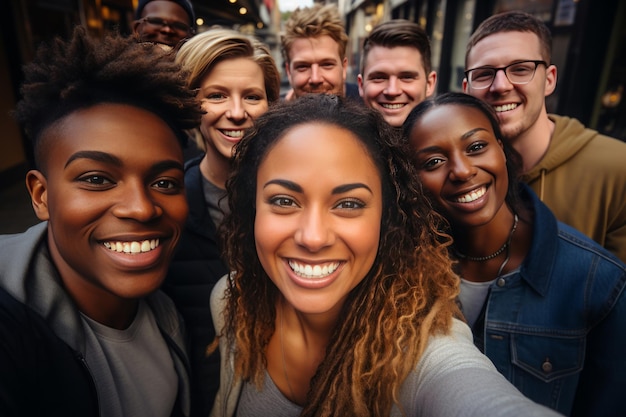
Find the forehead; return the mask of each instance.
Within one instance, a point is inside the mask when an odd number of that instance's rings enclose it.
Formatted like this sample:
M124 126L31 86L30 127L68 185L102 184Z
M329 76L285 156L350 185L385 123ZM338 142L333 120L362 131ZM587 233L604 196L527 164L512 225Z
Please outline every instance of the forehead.
M153 0L146 4L142 12L142 17L150 16L155 17L159 17L165 19L171 19L183 22L191 23L189 17L183 7L173 1L165 0Z
M487 116L481 111L473 107L463 105L451 104L445 104L430 108L419 119L412 128L410 136L411 142L415 145L425 145L432 141L443 138L461 139L466 133L474 129L479 128L485 130L493 135L493 129Z
M375 179L380 183L380 177L372 157L364 144L350 130L331 124L312 122L295 126L285 132L270 149L261 164L260 171L282 171L300 178L309 178L315 182L322 177L329 177L339 182L348 182L364 176L371 180Z
M502 66L520 60L543 60L540 41L537 35L531 32L507 31L492 34L482 39L472 47L467 57L467 64L468 68L473 68L481 66Z
M220 79L231 80L236 82L239 77L245 77L249 80L250 78L259 79L262 83L264 80L264 74L261 66L250 57L238 57L220 60L210 69L208 71L202 79L202 85L211 82L215 82ZM239 83L238 87L246 88L246 86Z
M326 59L342 60L339 53L339 44L328 35L323 35L318 37L302 38L298 38L294 40L290 48L289 53L290 61L298 60L314 62Z
M375 71L382 71L390 73L409 72L415 72L424 73L425 71L421 52L417 48L409 46L401 46L387 47L378 45L372 47L369 51L364 64L364 73Z
M53 160L55 165L64 162L75 152L92 150L114 154L122 158L152 161L164 159L182 159L182 147L174 131L159 117L145 109L125 104L104 103L72 112L44 131L37 152L42 163L46 166Z

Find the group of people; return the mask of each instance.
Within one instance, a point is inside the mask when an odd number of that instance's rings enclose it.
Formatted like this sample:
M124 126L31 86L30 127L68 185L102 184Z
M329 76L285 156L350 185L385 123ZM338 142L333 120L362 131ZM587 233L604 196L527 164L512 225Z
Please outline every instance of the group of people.
M621 393L626 385L626 335L626 173L622 161L626 144L587 129L574 119L547 113L545 99L556 88L557 68L551 64L551 33L541 21L520 11L494 15L479 26L468 43L464 92L435 95L436 74L432 69L428 36L417 23L395 19L376 26L365 40L356 86L347 82L346 34L335 5L297 9L285 26L281 49L291 91L281 99L279 70L265 44L231 29L214 28L196 35L194 10L187 0L141 0L137 8L132 37L112 33L97 41L79 26L70 40L44 44L26 70L16 115L33 144L36 165L25 180L40 223L22 234L0 237L0 414L4 416L42 415L121 416L487 416L619 416ZM187 159L184 148L191 139L202 153Z

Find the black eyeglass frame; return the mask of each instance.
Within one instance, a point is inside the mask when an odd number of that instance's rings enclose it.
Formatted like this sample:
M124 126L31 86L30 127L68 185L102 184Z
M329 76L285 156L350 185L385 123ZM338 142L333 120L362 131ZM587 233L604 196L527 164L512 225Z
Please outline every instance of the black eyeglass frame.
M530 83L534 78L537 69L540 64L544 65L546 68L550 65L546 61L542 60L525 60L521 61L515 62L506 66L500 67L491 67L487 66L474 68L464 71L465 76L467 81L470 88L478 90L486 89L490 87L495 79L498 71L503 71L508 81L512 84L518 85L522 85ZM509 74L507 72L508 68L513 66L527 63L533 63L535 66L532 75L528 81L523 82L519 82L513 81L509 78ZM489 84L483 87L476 87L472 85L472 82L470 77L470 73L476 70L493 70L493 74L491 80Z
M184 33L188 35L193 35L194 31L193 27L182 22L176 21L169 21L165 19L158 17L150 16L146 16L142 18L141 17L140 21L147 24L161 28L167 26L171 29L179 33Z

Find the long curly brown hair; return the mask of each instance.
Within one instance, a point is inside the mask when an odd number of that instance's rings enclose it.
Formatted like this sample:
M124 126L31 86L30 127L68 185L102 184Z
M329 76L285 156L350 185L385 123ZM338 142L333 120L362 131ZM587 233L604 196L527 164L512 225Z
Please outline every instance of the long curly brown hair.
M256 252L254 232L256 181L259 166L273 146L293 127L309 123L324 123L348 130L362 142L379 170L383 192L383 213L381 221L381 234L377 256L371 269L363 280L349 295L322 362L312 381L302 416L387 416L398 399L401 384L419 361L430 335L448 333L453 316L461 316L454 301L458 293L458 277L453 273L447 253L448 237L437 231L443 219L434 212L423 194L405 147L395 131L386 124L377 112L333 96L311 95L289 103L280 103L258 119L257 123L236 148L233 175L227 183L231 214L225 218L222 230L227 259L233 273L228 285L225 324L221 337L226 337L235 354L235 372L239 378L262 386L266 365L265 350L275 329L276 303L279 292L262 267Z

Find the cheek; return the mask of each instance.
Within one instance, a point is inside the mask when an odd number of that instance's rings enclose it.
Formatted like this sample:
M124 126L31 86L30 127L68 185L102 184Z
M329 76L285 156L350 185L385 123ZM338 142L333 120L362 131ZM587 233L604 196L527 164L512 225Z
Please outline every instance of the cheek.
M255 120L263 114L268 110L268 106L267 102L262 103L264 104L254 106L250 106L249 110L247 110L248 113L253 120Z
M168 215L180 228L182 228L186 220L188 213L188 207L186 199L184 194L180 194L178 195L169 197L160 205L163 207L164 213Z

